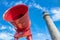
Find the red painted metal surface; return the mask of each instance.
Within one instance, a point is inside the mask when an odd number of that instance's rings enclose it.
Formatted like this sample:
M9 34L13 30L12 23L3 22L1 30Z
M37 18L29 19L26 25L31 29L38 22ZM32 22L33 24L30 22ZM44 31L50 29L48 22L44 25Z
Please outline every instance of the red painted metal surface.
M18 38L23 37L25 37L26 35L27 39L28 40L32 40L32 37L30 29L30 24L31 24L29 19L28 10L28 6L21 4L19 5L14 6L6 11L3 16L3 19L13 24L15 28L16 32L16 34L14 36L15 39L13 40L18 40Z

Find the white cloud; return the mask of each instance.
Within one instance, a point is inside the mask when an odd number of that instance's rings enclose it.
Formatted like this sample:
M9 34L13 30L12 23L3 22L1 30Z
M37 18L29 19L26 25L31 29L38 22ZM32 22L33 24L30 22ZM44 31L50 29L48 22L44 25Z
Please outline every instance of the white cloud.
M48 11L46 8L41 6L40 4L34 3L33 6L38 9L44 11Z
M36 34L33 34L33 38L32 38L33 40L45 40L48 39L51 40L50 35L49 34L44 34L44 33L36 33ZM14 34L12 34L8 32L0 32L0 40L12 40L12 39L15 39L13 38ZM8 29L11 30L13 32L14 29L13 29L13 27L9 26ZM5 29L7 29L7 26L5 26L6 28ZM36 25L37 26L37 25ZM4 26L3 27L4 27ZM4 28L3 29L4 29Z
M1 27L0 25L0 30L6 29L6 28L3 24Z
M9 26L1 25L0 27L0 40L10 40L15 39L13 38L14 34L15 31L13 27ZM10 31L14 32L12 33L10 33ZM8 30L10 30L8 33L7 29ZM2 29L6 29L6 30L4 30ZM2 30L2 32L1 31Z
M39 33L35 34L34 33L33 40L48 40L46 39L51 40L50 36L48 35L50 34Z
M1 25L0 28L0 32L5 32L15 34L16 31L12 25L12 27L10 26Z
M13 1L6 6L9 7L14 6L12 5L16 2L14 1Z
M3 40L12 40L13 38L13 36L10 36L10 33L0 33L0 39Z
M31 5L34 3L29 3L28 7L30 8L34 5Z
M24 1L26 2L20 1L16 2L15 5L28 3L28 6L30 7L28 8L34 7L40 10L45 11L46 9L47 8L43 7L39 4L38 4L33 0L30 1L29 4L28 2L29 0Z
M13 39L13 35L14 35L13 33L11 34L11 33L7 32L7 30L10 30L11 31L12 30L12 32L13 32L13 28L10 28L11 26L5 26L5 25L2 25L0 26L0 30L2 30L2 32L0 31L0 40L10 40ZM7 29L7 30L4 30L4 29ZM6 32L5 32L6 31Z
M14 33L16 30L14 28L9 26L9 30L13 31Z
M7 2L9 1L4 1L0 4L3 5L7 7L11 7L15 2L16 1Z
M34 7L42 10L43 8L38 4L34 3L33 5Z
M33 1L29 3L29 7L34 7L40 10L45 11L46 10L47 11L45 7L43 7L39 4L34 1L36 0L30 0Z
M55 15L52 16L53 21L59 21L60 19L60 8L54 8L52 10L51 8L51 12Z
M36 34L33 34L33 40L48 40L46 39L51 40L50 36L48 35L50 34L38 33ZM12 40L13 38L13 34L7 33L0 33L0 39L5 40Z
M23 1L18 1L20 2L16 2L15 5L22 4L23 4Z
M43 11L47 9L46 8L41 6L41 5L36 3L35 0L29 0L31 1L27 0L25 2L21 1L15 2L16 1L12 1L10 4L8 1L4 1L3 4L7 7L11 7L13 5L24 4L28 3L29 8L34 7L38 9Z

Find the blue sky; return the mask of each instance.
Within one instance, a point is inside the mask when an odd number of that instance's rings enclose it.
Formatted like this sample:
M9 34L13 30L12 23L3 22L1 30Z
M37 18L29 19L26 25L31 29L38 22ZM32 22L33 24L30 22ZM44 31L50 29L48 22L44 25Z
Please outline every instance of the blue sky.
M15 33L14 27L9 23L4 20L3 19L3 15L6 10L15 5L22 4L26 4L29 8L29 15L31 22L31 29L33 37L33 40L47 40L45 39L51 40L51 38L48 30L45 22L43 18L43 14L41 13L45 10L48 11L53 21L58 29L59 32L60 30L60 24L59 26L60 22L60 0L0 0L0 40L14 40L13 36ZM21 40L26 40L26 38L21 38Z

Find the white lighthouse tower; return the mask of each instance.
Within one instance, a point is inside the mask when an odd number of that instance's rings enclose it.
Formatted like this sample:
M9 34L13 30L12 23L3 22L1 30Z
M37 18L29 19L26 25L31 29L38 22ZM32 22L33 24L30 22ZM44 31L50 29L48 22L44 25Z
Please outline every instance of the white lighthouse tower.
M45 19L47 26L48 29L51 36L52 40L60 40L60 34L54 23L50 17L48 13L49 12L43 12L43 18Z

